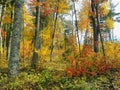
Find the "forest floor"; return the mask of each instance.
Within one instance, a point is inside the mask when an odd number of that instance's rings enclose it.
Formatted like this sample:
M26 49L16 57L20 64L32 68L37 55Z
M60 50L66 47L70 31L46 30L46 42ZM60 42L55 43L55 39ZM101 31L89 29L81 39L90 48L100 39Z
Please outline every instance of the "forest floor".
M55 60L51 62L43 62L39 63L39 67L36 70L32 69L28 66L20 69L20 73L18 77L14 78L9 78L6 73L7 73L7 69L5 68L0 69L0 90L120 90L120 69L112 69L105 75L97 75L96 77L92 77L88 78L86 76L80 77L70 77L66 76L66 70L68 62L64 61L59 61Z
M110 69L110 70L107 74L103 75L99 75L93 78L94 77L90 78L82 77L83 78L79 77L74 77L70 78L73 79L71 83L72 85L72 82L76 82L78 81L74 81L77 79L81 81L80 83L74 83L73 86L74 88L67 89L67 85L65 89L66 90L120 90L120 68L113 68L115 69ZM55 64L59 62L57 61L52 61L54 62L49 62L45 64L45 66L52 74L55 79L60 79L62 77L66 77L66 72L65 74L66 66L66 62L64 61L61 63L60 61L59 64Z

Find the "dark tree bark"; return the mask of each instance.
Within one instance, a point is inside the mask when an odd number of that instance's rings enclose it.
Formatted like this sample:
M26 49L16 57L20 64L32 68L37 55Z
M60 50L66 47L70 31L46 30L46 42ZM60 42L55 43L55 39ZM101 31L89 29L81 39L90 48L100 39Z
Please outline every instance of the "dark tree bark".
M95 9L95 4L94 0L91 0L91 8L94 15L92 16L92 21L93 27L93 31L94 45L94 52L98 53L99 51L99 32L96 25L96 18L94 16L96 14Z
M66 45L67 38L66 31L64 31L64 39L65 47L65 51L67 48L67 43Z
M19 63L20 56L19 55L20 41L20 35L21 31L22 27L21 29L22 25L22 8L24 1L25 0L14 0L14 5L15 3L14 8L14 16L13 27L11 40L11 44L10 57L8 65L8 74L10 77L14 77L18 75Z
M103 41L101 32L100 27L100 22L99 24L100 19L98 13L99 15L98 10L98 5L97 3L95 7L96 13L97 25L97 35L100 35L100 39L102 46L103 55L105 56L105 55L104 42Z
M113 30L109 30L107 31L109 36L109 41L112 42L112 38L111 34L112 32L111 31Z
M38 61L38 51L40 48L40 39L39 35L40 31L40 7L38 6L36 6L36 24L35 22L36 28L35 33L34 46L33 58L32 59L31 66L35 69L37 65ZM40 0L37 0L37 2L40 2Z

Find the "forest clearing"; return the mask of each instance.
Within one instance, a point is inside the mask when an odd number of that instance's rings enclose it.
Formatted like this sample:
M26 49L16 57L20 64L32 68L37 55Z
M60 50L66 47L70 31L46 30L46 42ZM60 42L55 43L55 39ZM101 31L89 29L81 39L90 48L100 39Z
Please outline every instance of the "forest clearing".
M116 38L114 34L115 22L120 23L120 12L114 11L119 4L119 2L113 3L114 0L0 0L0 90L120 90L120 43L119 38Z

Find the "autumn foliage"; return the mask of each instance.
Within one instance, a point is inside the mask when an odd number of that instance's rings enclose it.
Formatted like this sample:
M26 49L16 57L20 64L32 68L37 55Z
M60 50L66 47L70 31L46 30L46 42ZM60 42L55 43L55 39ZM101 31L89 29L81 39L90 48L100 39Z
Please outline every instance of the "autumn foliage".
M109 2L112 0L0 0L0 90L45 90L119 90L119 85L118 80L120 71L118 70L120 67L120 42L114 39L114 34L112 33L114 29L115 15L119 15L119 13L112 12L116 9L111 9ZM25 1L19 6L17 6L21 1ZM20 13L19 9L15 9L21 7ZM110 88L114 86L115 89Z
M105 46L105 50L107 50L106 54L107 52L106 56L100 55L103 53L97 54L93 52L91 47L86 45L86 46L83 47L82 54L83 54L80 58L79 54L76 53L75 57L74 55L67 56L67 59L70 64L66 69L66 75L70 77L74 77L78 76L80 77L85 76L89 78L90 77L94 77L98 75L105 75L109 73L111 69L114 69L119 67L120 66L119 63L120 65L119 56L119 51L117 51L118 49L119 44L115 44L115 47L113 43L111 43L107 42ZM115 53L114 55L114 52L118 52L117 54Z
M68 76L72 77L77 76L84 76L91 77L91 76L93 77L97 75L103 75L107 74L110 70L112 68L116 68L120 65L117 64L119 63L118 60L111 59L107 60L106 57L99 57L97 56L91 59L86 57L87 58L71 58L70 61L71 66L69 66L66 70L67 77Z

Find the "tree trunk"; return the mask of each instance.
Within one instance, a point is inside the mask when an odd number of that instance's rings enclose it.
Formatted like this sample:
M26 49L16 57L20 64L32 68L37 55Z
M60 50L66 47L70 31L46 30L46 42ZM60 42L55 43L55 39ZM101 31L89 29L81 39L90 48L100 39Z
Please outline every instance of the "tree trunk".
M77 42L79 46L79 53L81 57L80 43L80 39L79 37L78 26L77 15L75 5L75 0L71 0L73 1L73 5L75 17L75 31L77 32L77 36L78 42Z
M2 50L3 52L2 47L2 40L3 42L2 37L1 31L2 33L2 28L0 28L0 60L2 56Z
M88 42L87 35L88 37L88 30L85 31L84 42L82 52L84 49L85 47L86 49L86 45L90 45Z
M11 44L10 57L8 65L8 74L10 77L14 77L18 75L19 63L20 55L19 57L20 42L20 36L22 24L22 8L24 1L25 0L14 0L15 5L14 6L14 13L15 11L14 16L13 27L11 40Z
M110 33L112 33L111 38L112 36L112 42L114 42L114 32L112 28L112 32Z
M67 45L66 43L67 37L65 29L64 32L64 40L65 46L65 50L67 50L67 47L66 49Z
M35 23L36 27L35 34L34 46L34 50L32 59L31 66L35 69L37 65L38 61L38 51L40 48L40 39L39 35L40 31L40 7L38 6L36 6L36 25ZM37 0L37 2L40 2L40 0Z
M92 17L93 28L93 32L94 44L94 52L98 53L99 51L99 43L98 45L99 41L99 38L98 35L99 37L98 33L99 35L96 24L96 20L94 16L95 14L95 6L94 2L95 4L94 0L91 0L91 8L94 15Z
M112 41L111 30L108 30L109 40L111 43Z
M0 20L0 28L2 25L2 20L4 15L5 9L5 5L3 3L1 10L1 14L0 17L1 15Z
M6 54L7 60L9 60L10 54L10 49L11 45L9 44L11 44L11 40L12 34L13 23L10 23L9 30L7 30L6 35L7 33L6 38L6 49L7 47ZM13 22L14 16L14 10L12 10L10 14L11 19ZM14 6L12 4L14 3L11 2L11 6Z
M96 15L97 23L97 35L101 34L100 35L100 39L102 46L103 55L105 56L105 53L104 44L101 32L100 27L99 20L100 22L99 18L98 7L98 5L95 6L96 11Z
M58 5L56 10L57 10L56 14L55 14L54 27L54 28L51 39L51 46L50 57L50 61L52 61L53 54L54 44L54 38L56 30L56 26L58 13L59 5L59 0L58 1Z

